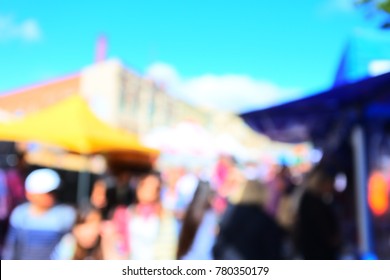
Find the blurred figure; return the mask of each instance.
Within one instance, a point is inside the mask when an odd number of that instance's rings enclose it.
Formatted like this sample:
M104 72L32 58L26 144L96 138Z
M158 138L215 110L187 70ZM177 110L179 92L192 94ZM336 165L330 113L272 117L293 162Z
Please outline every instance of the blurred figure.
M272 212L269 207L268 210L275 218L280 227L285 231L283 246L283 253L284 259L294 259L297 257L297 253L294 247L294 239L293 235L298 213L298 209L304 190L304 188L295 184L293 180L292 176L288 167L282 166L278 173L276 174L275 179L277 191L277 195L276 200L272 200ZM276 195L274 191L272 195Z
M246 163L244 168L244 172L243 172L247 180L260 180L262 176L262 172L258 165L255 162L250 161Z
M213 184L217 192L214 203L214 207L217 211L220 214L224 213L228 204L228 200L230 195L236 191L239 187L245 180L244 176L237 167L237 163L234 157L229 155L221 155L216 166L214 173L213 180Z
M0 257L6 234L8 230L9 224L9 218L14 208L25 201L25 193L24 184L27 167L26 166L25 157L25 153L19 153L16 155L7 155L13 159L8 160L17 164L12 167L5 169L0 169Z
M213 251L214 258L219 260L223 259L232 260L250 260L273 259L282 259L282 244L283 232L278 225L268 213L264 209L264 204L267 199L267 188L257 181L249 181L242 185L232 198L232 203L228 208L222 219L220 225L220 229Z
M179 235L182 222L184 215L189 203L190 203L193 195L193 189L196 189L197 183L197 179L194 180L186 173L184 168L178 167L179 168L174 168L167 171L164 176L166 180L161 192L161 197L162 205L164 209L168 210L174 214L176 221L177 235Z
M244 177L239 171L237 167L237 163L236 159L232 156L228 155L221 155L217 164L214 176L214 183L216 187L219 194L224 197L228 197L230 193L234 192L237 186L238 177Z
M6 170L7 183L9 191L11 196L12 204L12 209L26 200L24 184L28 170L28 165L26 161L24 152L18 152L16 155L16 165Z
M269 184L270 189L269 192L269 200L267 204L267 210L273 217L277 216L278 209L282 198L288 196L294 192L295 186L293 182L292 177L290 170L287 166L283 165L278 168L276 173L273 178Z
M175 259L177 239L175 220L173 214L162 207L160 195L162 182L159 173L151 172L141 178L136 189L136 193L137 203L128 207L118 207L114 214L113 220L114 226L118 234L117 246L119 249L117 259L149 260L160 259L164 260Z
M26 196L29 202L16 207L12 213L10 219L10 229L7 236L4 248L3 259L38 260L45 260L50 259L50 255L62 236L70 231L75 220L75 211L72 207L60 204L56 204L55 191L59 188L61 181L59 175L54 171L50 169L40 169L32 172L26 179Z
M327 260L338 259L341 247L341 234L338 219L332 206L332 201L334 190L334 179L337 173L331 167L319 165L318 164L309 175L305 184L306 188L302 195L298 209L297 218L295 229L295 234L296 246L304 259L319 260Z
M104 219L109 219L112 215L115 208L121 205L124 206L128 206L135 202L135 192L133 188L130 184L130 173L123 171L115 178L111 176L102 176L94 183L91 196L91 204L95 207L101 210Z
M117 188L112 189L108 189L107 196L109 201L113 201L112 202L113 205L117 206L121 205L128 206L136 202L135 188L131 184L131 177L132 177L130 172L124 170L119 173L116 177L116 182L115 187Z
M182 167L178 167L167 171L166 176L166 183L162 190L162 203L165 208L175 212L178 218L181 220L188 206L192 200L194 194L197 188L199 181L196 175L193 174Z
M91 205L100 211L103 219L108 219L110 215L110 212L112 208L112 206L108 204L107 194L108 184L109 179L106 177L102 176L95 181L93 185L92 190L90 201Z
M179 240L177 258L187 260L207 260L212 259L212 247L214 244L218 220L218 218L212 207L212 203L213 193L208 183L204 182L200 182L191 202L188 209L185 214Z
M71 233L66 234L61 240L52 253L51 258L57 260L100 260L104 259L104 255L101 243L101 239L102 217L101 213L98 209L90 207L78 212L76 222Z
M1 254L6 233L8 229L8 220L10 212L9 211L9 203L8 188L6 180L6 174L1 168L0 170L0 260L1 258Z
M293 226L295 222L295 218L294 216L297 212L298 204L300 200L301 196L303 192L302 188L294 184L291 174L288 167L283 166L278 173L275 180L276 181L277 195L276 201L271 201L273 202L271 214L275 216L280 225L288 231L291 231Z
M163 207L172 211L175 211L177 206L178 196L179 194L177 188L177 183L180 178L184 173L183 169L179 167L172 167L167 169L166 169L163 174L164 182L163 186L162 186L161 197Z
M228 172L229 166L229 162L228 157L224 155L220 155L216 164L213 176L213 184L217 190L219 189L226 179Z
M191 202L193 198L195 192L198 186L199 182L199 180L197 176L191 172L186 170L185 169L183 174L179 179L176 184L178 195L177 205L176 206L177 210L181 215L180 214L180 219L182 219L186 210Z
M7 183L12 199L12 206L13 208L20 204L20 203L25 202L26 197L25 196L25 191L24 184L28 170L26 161L25 157L25 153L20 152L16 155L17 159L16 166L9 168L6 173L7 177Z

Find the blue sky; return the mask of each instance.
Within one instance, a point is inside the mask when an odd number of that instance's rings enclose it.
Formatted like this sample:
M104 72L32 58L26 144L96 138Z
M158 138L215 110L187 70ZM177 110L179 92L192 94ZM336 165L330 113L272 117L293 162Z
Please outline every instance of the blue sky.
M206 0L192 0L98 1L2 0L0 4L0 93L9 90L76 72L93 62L95 42L99 33L105 33L109 39L108 56L122 59L124 64L140 73L151 76L158 80L166 80L174 94L194 102L236 111L243 111L271 104L327 88L332 84L341 53L354 28L368 25L367 19L351 5L354 0L302 0L298 1L280 0L242 0L238 1Z

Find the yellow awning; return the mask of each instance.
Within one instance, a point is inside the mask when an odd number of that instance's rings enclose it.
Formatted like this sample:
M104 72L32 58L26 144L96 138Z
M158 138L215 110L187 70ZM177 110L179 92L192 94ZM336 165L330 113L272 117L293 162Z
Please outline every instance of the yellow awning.
M66 99L37 113L31 114L20 120L4 123L0 125L0 140L6 141L25 142L36 142L58 146L69 151L85 154L103 153L117 151L126 151L150 155L154 157L158 154L157 150L149 148L141 144L136 136L123 130L115 128L101 121L93 114L85 100L80 95L74 95Z

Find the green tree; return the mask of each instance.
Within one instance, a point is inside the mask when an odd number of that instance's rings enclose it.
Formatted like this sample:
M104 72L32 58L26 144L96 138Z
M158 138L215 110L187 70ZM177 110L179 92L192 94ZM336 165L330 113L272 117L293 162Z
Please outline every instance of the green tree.
M369 5L373 6L379 10L381 10L387 13L390 13L390 0L357 0L357 4L360 5Z

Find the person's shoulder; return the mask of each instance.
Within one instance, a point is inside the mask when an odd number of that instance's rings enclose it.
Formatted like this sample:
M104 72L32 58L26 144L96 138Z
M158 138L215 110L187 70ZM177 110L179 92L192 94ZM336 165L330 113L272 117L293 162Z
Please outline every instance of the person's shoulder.
M69 222L67 223L72 224L75 222L76 216L76 210L73 206L65 204L56 204L52 209L52 213L64 220L64 222Z
M25 216L28 215L28 211L30 203L28 202L27 202L17 206L12 212L10 218L10 220L11 224L15 226L20 225L23 223L24 219Z
M27 211L27 210L29 207L31 203L29 202L25 202L21 204L20 204L14 208L13 213L24 212L22 211Z
M65 213L74 214L76 213L76 209L72 206L67 204L58 204L54 206L52 210L57 212L61 212Z
M21 215L25 215L25 214L28 210L30 206L30 203L28 202L24 202L26 203L23 203L15 207L16 208L12 211L11 218L16 216L16 217Z

